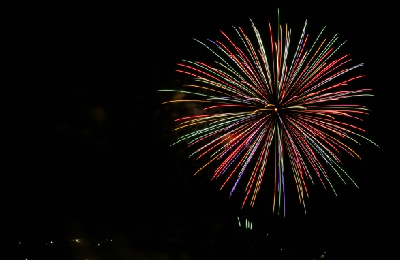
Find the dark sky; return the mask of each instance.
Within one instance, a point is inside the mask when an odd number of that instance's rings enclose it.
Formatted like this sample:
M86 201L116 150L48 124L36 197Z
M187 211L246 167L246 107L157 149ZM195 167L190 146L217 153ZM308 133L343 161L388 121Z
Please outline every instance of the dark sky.
M356 148L362 157L362 161L343 156L344 167L359 185L360 189L335 181L339 196L335 198L330 190L325 191L317 184L312 188L306 216L294 198L289 204L286 218L271 214L271 200L261 198L253 209L240 210L240 195L229 200L226 192L219 192L219 183L209 182L207 173L192 177L200 164L187 158L189 151L183 146L169 147L176 137L172 120L183 112L177 106L160 104L172 96L158 93L158 89L179 87L186 78L174 72L180 59L207 59L209 54L191 39L222 39L219 29L231 35L235 33L231 26L240 26L252 37L250 17L260 31L268 35L268 20L276 26L277 6L246 1L240 5L198 2L182 4L149 2L144 5L87 5L23 6L13 9L6 26L10 29L11 79L4 87L8 92L3 96L8 105L6 112L13 120L3 126L12 132L4 137L7 144L1 192L1 209L6 218L3 222L7 236L17 239L24 238L34 239L119 236L135 244L135 250L152 252L155 260L158 252L172 259L213 259L224 255L236 259L250 259L274 254L281 247L312 255L325 250L339 259L358 255L391 256L398 242L397 235L399 231L397 206L399 202L397 187L399 178L394 143L396 135L394 111L395 80L393 39L394 21L390 6L361 5L353 7L338 3L330 6L280 5L281 22L287 22L293 30L293 42L297 41L306 18L310 37L316 37L322 27L326 25L325 35L329 37L339 32L339 40L348 40L340 54L350 53L355 62L367 64L359 71L367 76L354 84L361 88L372 88L375 97L361 98L360 102L372 110L360 125L366 130L365 135L380 145L379 149L366 142ZM245 233L237 227L237 218L253 220L255 231ZM264 193L266 198L270 188L266 184Z

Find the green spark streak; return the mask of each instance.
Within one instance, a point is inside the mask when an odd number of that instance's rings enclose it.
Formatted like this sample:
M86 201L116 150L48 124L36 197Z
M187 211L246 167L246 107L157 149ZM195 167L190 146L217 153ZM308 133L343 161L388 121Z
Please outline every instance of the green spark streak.
M178 90L169 90L165 89L163 90L159 90L157 91L166 92L178 92L187 94L191 94L203 96L211 98L217 98L217 97L204 94L193 92Z

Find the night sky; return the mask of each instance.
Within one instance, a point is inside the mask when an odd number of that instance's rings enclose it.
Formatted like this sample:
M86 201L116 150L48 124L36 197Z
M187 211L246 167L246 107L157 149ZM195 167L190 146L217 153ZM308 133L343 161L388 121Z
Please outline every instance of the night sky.
M395 69L396 43L392 36L395 26L393 7L382 5L347 6L343 3L326 3L325 7L320 6L283 4L279 6L246 1L238 5L214 2L192 2L184 4L150 2L138 5L88 5L20 6L12 8L6 26L10 48L6 50L12 57L8 67L12 80L4 81L5 114L12 120L2 126L11 132L3 137L6 144L1 192L2 235L4 250L0 250L0 259L51 259L306 259L320 259L322 253L325 259L384 259L397 255L399 217L397 127L397 118L394 114L397 73ZM308 20L307 32L313 40L326 24L324 35L329 39L338 32L340 42L348 40L337 55L350 53L354 64L366 63L358 72L367 76L354 82L354 88L372 88L375 97L362 97L356 101L372 110L358 125L366 130L365 136L377 143L380 149L365 141L352 146L361 156L362 161L340 152L344 167L360 187L345 185L328 170L339 197L329 189L325 190L319 182L310 187L310 197L307 201L307 216L299 204L294 184L289 181L286 218L272 213L272 185L266 179L254 208L246 207L240 211L243 193L238 191L229 199L229 189L219 191L220 181L210 182L211 169L193 177L194 172L206 162L187 158L192 151L183 145L169 146L178 138L173 120L188 113L186 106L160 103L172 99L173 93L160 93L158 89L179 88L191 79L175 72L181 59L213 62L213 56L192 39L223 39L219 29L230 35L236 34L231 26L239 26L253 39L250 17L265 38L269 35L268 21L276 26L278 6L282 25L287 22L293 33L292 40L297 44L304 22ZM50 252L43 245L50 240L58 244L77 238L94 241L113 239L106 249L57 247ZM252 222L252 230L246 230L244 224L246 219Z

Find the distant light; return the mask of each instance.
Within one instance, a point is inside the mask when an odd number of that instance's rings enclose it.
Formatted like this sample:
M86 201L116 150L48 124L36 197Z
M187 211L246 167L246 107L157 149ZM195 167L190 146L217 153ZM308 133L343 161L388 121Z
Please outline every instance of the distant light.
M112 243L112 238L111 241Z
M98 246L100 246L100 243L98 243Z
M50 243L53 243L53 241L50 241Z
M22 242L18 242L20 246L21 243Z

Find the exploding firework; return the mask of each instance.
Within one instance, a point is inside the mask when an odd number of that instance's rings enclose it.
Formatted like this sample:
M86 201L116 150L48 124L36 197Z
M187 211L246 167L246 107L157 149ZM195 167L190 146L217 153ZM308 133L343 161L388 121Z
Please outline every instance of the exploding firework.
M189 156L209 157L209 161L195 173L195 174L214 161L219 161L212 179L224 177L221 189L229 183L233 194L240 180L247 180L242 208L248 200L253 207L266 171L267 160L274 161L274 187L273 210L285 213L285 178L288 174L284 167L284 161L288 160L292 170L300 203L305 207L305 197L309 196L307 183L314 183L313 178L317 177L324 187L329 186L336 192L327 174L327 167L345 183L349 180L357 186L350 176L343 169L337 155L341 149L354 157L361 158L347 143L359 143L357 139L362 138L374 143L358 133L365 131L345 119L361 120L358 115L367 114L368 109L364 106L355 104L343 104L341 100L362 96L372 96L371 89L347 90L348 83L363 76L355 76L341 80L342 75L364 64L350 65L349 55L336 57L336 52L345 43L337 44L339 38L335 34L331 40L322 39L324 27L309 48L309 36L305 33L306 21L294 54L290 56L291 30L278 24L277 37L274 41L273 31L269 22L269 48L266 48L256 27L251 20L258 46L254 45L240 27L234 28L241 41L241 46L236 45L226 33L222 32L225 42L208 40L208 44L195 40L214 54L218 59L213 66L199 61L184 61L178 64L181 69L176 71L194 76L196 84L184 85L184 90L159 90L163 91L176 91L193 98L173 100L164 103L179 102L191 102L203 107L203 113L176 119L180 124L175 130L196 129L180 136L175 144L186 141L188 146L201 145Z

